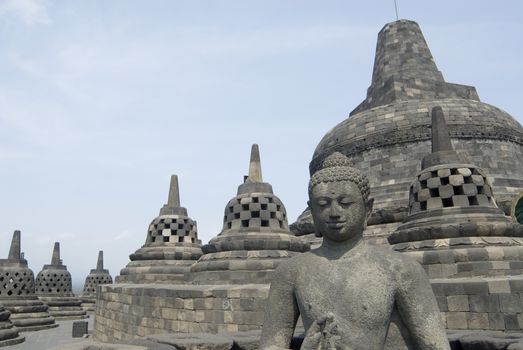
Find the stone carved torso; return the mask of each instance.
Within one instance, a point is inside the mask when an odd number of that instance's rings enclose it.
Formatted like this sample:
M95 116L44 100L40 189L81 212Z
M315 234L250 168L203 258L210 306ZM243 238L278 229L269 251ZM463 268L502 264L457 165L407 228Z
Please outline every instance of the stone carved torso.
M415 274L420 268L401 255L388 249L362 243L357 247L340 257L326 257L321 248L303 254L285 262L287 272L306 331L317 320L329 313L333 315L340 337L338 344L342 349L380 349L384 346L391 317L401 285L400 275L408 274L411 268Z

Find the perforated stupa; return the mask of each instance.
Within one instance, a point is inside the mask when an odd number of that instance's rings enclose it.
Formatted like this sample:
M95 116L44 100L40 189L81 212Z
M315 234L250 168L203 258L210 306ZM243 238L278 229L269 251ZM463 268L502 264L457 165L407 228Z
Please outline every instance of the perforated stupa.
M103 251L99 251L98 256L97 262L96 269L92 269L87 277L86 277L84 285L83 292L81 296L82 303L82 307L87 311L94 311L94 306L96 297L97 287L98 285L109 284L114 283L108 269L104 269L103 256Z
M274 195L272 187L269 183L263 182L261 165L258 145L252 145L249 169L249 174L238 188L237 196L230 200L226 206L224 214L222 231L207 244L202 247L204 254L191 268L192 282L202 284L231 283L265 283L269 282L270 273L276 268L282 258L287 258L309 249L309 244L294 236L289 230L286 211L284 205L278 197Z
M0 304L11 312L11 320L14 325L21 330L38 330L50 328L58 326L55 322L54 318L48 313L48 306L43 303L38 298L35 293L35 288L34 275L32 270L28 268L27 260L22 257L21 250L21 232L17 230L14 232L8 257L7 259L0 259Z
M81 300L74 296L72 289L72 280L71 275L60 258L60 242L55 242L52 255L51 264L44 265L42 270L38 274L35 282L36 286L36 293L41 300L48 305L50 314L57 319L79 319L87 317L86 313L81 306Z
M442 109L436 106L432 110L432 152L422 159L422 171L416 174L410 187L409 216L388 239L394 249L412 256L420 262L433 282L433 287L447 324L447 328L458 329L475 329L508 330L523 329L523 302L519 299L523 289L523 225L515 223L498 208L493 195L489 178L484 170L470 163L465 155L454 152ZM453 303L460 299L460 306L456 308ZM506 288L496 288L502 285Z
M169 283L185 281L191 265L202 255L201 243L197 235L197 223L187 215L187 209L180 205L179 187L177 175L172 175L171 178L168 202L161 208L160 213L149 225L145 244L134 253L130 255L131 262L122 270L116 279L116 283Z

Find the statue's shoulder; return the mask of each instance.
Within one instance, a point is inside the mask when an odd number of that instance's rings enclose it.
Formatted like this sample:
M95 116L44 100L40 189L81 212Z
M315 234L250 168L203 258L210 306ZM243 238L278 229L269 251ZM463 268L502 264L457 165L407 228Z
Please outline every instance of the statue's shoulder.
M299 254L298 254L288 259L285 259L281 262L279 266L284 266L285 268L292 269L296 269L305 268L315 260L318 258L316 254L314 254L314 251L310 251Z
M306 252L294 256L290 258L286 259L282 259L282 260L278 265L276 272L277 275L289 277L296 277L302 270L306 270L308 266L312 263L315 257L311 252Z
M373 245L368 245L368 255L374 257L377 261L381 265L385 267L393 273L395 274L412 273L417 274L423 271L423 269L419 263L415 259L411 257L406 254L397 252L391 249L390 247Z
M314 263L312 259L314 259L314 256L311 256L310 252L300 254L296 255L288 259L282 259L274 272L273 276L273 280L286 281L293 285L297 278L307 272L309 266Z

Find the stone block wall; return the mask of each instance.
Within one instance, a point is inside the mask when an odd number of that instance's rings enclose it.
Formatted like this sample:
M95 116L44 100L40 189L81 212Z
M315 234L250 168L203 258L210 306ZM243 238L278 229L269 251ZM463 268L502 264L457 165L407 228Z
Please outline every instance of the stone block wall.
M270 285L264 284L238 285L145 285L117 284L100 286L97 299L94 333L95 340L106 342L122 341L141 336L164 333L214 333L247 331L261 329ZM433 279L431 284L440 308L442 318L447 329L474 330L523 330L523 276L502 276L498 277L479 278Z
M207 285L198 286L186 285L142 285L118 284L100 286L97 295L94 336L96 340L107 342L124 340L139 336L169 332L191 333L198 332L209 333L247 331L261 328L263 322L265 301L268 296L269 286L265 284L236 286L218 285L213 286Z
M447 329L489 330L514 331L521 331L523 327L523 276L505 278L477 278L473 279L433 280L432 285Z

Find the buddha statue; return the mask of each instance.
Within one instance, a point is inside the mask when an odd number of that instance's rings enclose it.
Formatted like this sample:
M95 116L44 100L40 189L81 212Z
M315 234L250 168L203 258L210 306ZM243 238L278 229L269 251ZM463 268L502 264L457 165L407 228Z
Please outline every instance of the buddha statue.
M372 209L372 201L369 197L369 183L367 177L352 166L348 158L340 153L334 153L325 159L321 169L312 175L309 184L309 203L317 233L324 237L320 247L282 262L273 275L261 338L261 349L284 349L289 347L300 314L305 328L305 337L301 349L384 349L392 316L397 313L409 334L413 347L417 349L450 349L436 300L425 272L419 263L411 258L384 247L376 246L363 240L363 231Z

